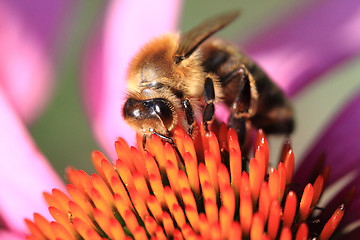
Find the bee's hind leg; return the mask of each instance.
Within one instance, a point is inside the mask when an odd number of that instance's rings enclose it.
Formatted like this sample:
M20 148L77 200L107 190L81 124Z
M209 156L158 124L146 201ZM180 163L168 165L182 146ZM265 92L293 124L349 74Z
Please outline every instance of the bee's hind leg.
M241 147L244 143L246 138L247 129L246 122L245 118L236 118L231 114L229 117L228 122L228 126L232 128L236 131L238 138L239 144Z
M236 118L249 118L255 115L257 109L258 101L258 91L256 85L255 80L252 75L245 66L241 66L228 74L225 78L221 79L221 83L223 87L232 81L239 81L239 90L231 107L231 111L232 115Z
M215 108L214 103L213 103L215 99L215 92L213 80L211 78L207 77L205 81L204 88L204 99L206 104L204 109L203 116L203 122L205 130L208 134L209 131L208 126L209 122L211 122L214 116Z
M230 109L231 109L231 114L228 121L228 125L234 129L237 133L240 145L243 145L246 139L247 129L248 122L250 117L251 117L256 113L258 101L258 92L256 87L254 78L244 65L234 70L225 77L221 81L222 86L224 87L228 84L233 81L239 81L239 89Z

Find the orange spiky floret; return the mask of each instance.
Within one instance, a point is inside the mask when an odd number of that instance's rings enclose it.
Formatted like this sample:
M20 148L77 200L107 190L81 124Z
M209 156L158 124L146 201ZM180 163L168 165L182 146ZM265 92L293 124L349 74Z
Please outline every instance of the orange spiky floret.
M56 189L49 193L43 193L49 205L49 210L55 221L49 222L38 214L34 214L34 221L26 220L29 231L28 239L53 239L59 235L67 239L77 239L81 237L85 239L142 239L146 238L165 239L170 237L182 239L238 239L242 237L253 239L300 239L318 236L322 239L328 239L334 232L344 213L344 204L339 207L320 232L314 233L309 231L308 220L321 196L329 171L325 171L317 177L313 184L307 184L300 199L291 188L294 166L294 155L289 143L285 142L278 167L269 169L269 147L264 133L260 129L254 141L254 157L250 159L248 168L244 169L242 155L235 131L223 125L218 130L220 142L214 132L207 134L202 130L196 144L181 128L175 131L175 141L180 157L169 143L163 143L155 134L146 143L146 151L131 147L121 138L114 143L118 158L114 165L101 153L96 151L91 156L98 174L87 175L84 171L67 168L68 185L67 189L69 196Z

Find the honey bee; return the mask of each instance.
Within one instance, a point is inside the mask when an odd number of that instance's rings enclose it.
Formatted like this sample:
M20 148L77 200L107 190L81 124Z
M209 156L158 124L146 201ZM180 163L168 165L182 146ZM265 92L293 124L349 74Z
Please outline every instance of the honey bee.
M229 126L236 130L241 144L245 141L247 126L261 128L267 133L291 133L294 127L293 113L291 105L283 93L258 66L234 45L223 40L214 38L207 39L234 20L239 15L238 11L223 14L205 21L182 35L171 33L167 33L148 42L133 58L128 69L128 96L122 110L123 117L127 123L138 132L143 133L143 144L152 133L171 143L174 128L178 125L182 126L190 136L194 133L195 120L198 113L202 111L202 121L206 131L208 131L208 126L214 117L215 107L214 103L223 101L230 110Z

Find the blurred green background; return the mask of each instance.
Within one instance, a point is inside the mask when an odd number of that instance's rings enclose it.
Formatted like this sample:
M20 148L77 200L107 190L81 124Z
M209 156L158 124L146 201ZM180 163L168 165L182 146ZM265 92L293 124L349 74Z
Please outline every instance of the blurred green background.
M62 49L59 64L57 85L52 99L44 113L30 128L31 133L40 149L46 156L59 174L63 177L65 168L70 165L80 168L90 173L94 171L90 158L91 150L99 149L93 137L82 105L80 83L80 68L85 44L95 25L103 12L103 8L106 1L96 1L80 1L76 11L75 18L71 19L70 30ZM296 112L297 128L292 138L295 154L298 160L313 142L318 134L325 128L326 124L352 93L360 89L360 58L357 57L333 69L323 76L322 80L310 86L299 94L293 101ZM304 4L308 4L313 1L280 0L264 1L234 1L199 0L197 1L185 1L179 23L179 29L187 30L206 18L231 9L239 9L243 12L241 18L218 35L240 42L244 42L252 35L279 19L290 14L300 8ZM282 137L271 137L270 142L272 160L278 157Z

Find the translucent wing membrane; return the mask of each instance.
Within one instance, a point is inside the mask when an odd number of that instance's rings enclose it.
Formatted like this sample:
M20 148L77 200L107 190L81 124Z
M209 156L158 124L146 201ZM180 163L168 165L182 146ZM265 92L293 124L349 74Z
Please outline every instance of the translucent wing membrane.
M179 47L176 53L175 57L179 62L185 58L189 57L196 49L199 45L212 35L230 23L239 15L240 11L236 11L232 12L228 12L209 19L205 21L196 27L185 33L181 36L180 41Z

